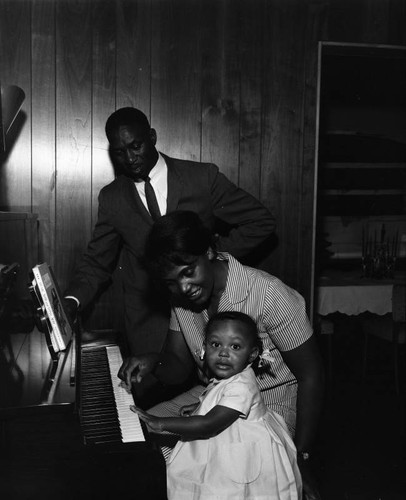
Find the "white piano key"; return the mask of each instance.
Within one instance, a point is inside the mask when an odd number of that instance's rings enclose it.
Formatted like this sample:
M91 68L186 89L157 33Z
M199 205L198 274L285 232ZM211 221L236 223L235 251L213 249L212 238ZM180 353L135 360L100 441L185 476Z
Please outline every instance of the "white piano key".
M116 376L122 363L122 357L118 346L107 346L106 348L114 395L122 437L122 441L126 443L133 442L145 441L145 437L142 429L138 415L134 413L130 410L130 405L134 404L132 395L128 393L126 389L120 386L121 380Z

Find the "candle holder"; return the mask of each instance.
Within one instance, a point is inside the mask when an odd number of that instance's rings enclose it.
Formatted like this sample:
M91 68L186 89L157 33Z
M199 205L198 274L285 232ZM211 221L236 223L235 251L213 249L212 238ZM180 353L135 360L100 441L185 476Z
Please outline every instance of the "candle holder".
M383 224L381 230L380 241L378 242L376 229L374 232L374 239L369 239L368 229L362 228L362 277L375 279L394 278L396 262L398 252L399 230L396 231L396 234L392 238L386 237L386 233L385 224Z
M392 254L392 252L388 244L384 243L385 244L374 245L370 245L371 252L364 255L362 255L362 276L366 278L378 279L393 278L395 273L396 260L396 256Z

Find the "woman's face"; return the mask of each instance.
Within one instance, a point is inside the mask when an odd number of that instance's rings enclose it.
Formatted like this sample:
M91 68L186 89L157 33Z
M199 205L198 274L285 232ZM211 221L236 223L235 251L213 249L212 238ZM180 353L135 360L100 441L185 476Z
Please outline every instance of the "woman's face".
M171 298L176 302L180 301L183 305L185 303L192 308L201 308L205 306L210 302L215 282L214 271L211 258L206 253L193 259L186 265L173 266L169 272L162 278L171 295Z

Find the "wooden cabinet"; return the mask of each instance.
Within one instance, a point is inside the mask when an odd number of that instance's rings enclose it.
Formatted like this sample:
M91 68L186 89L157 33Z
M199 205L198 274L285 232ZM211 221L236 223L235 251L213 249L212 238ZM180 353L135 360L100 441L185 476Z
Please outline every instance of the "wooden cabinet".
M317 218L316 260L320 271L331 265L340 264L351 259L361 261L363 234L368 233L374 241L376 235L385 234L385 240L392 242L395 237L399 237L399 243L406 239L406 47L390 47L366 45L324 43L321 47L318 148Z
M15 284L13 288L13 293L19 298L29 298L29 294L27 286L29 279L29 273L32 267L38 263L38 222L36 214L28 213L6 212L0 212L0 264L7 265L17 262L20 267Z

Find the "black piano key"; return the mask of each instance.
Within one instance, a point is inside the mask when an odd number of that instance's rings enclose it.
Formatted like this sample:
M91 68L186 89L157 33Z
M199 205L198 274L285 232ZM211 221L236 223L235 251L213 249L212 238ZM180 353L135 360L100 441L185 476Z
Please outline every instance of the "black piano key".
M82 418L82 423L85 424L96 422L103 422L108 420L112 420L116 422L119 426L119 422L118 418L117 413L113 412L106 412L106 413L94 415L95 416L89 415L87 415Z
M103 437L95 438L85 437L85 439L86 443L91 444L98 445L119 444L121 443L121 439L115 438Z
M107 428L94 429L90 429L86 430L85 435L88 437L112 437L121 438L121 432L117 429L106 427Z
M98 420L82 422L82 428L90 431L91 430L103 429L119 430L119 424L117 420L113 419L107 419L105 420Z
M121 442L122 437L116 408L106 350L104 347L96 350L86 351L82 352L81 373L81 417L82 427L86 442L97 444L102 443L112 443Z

